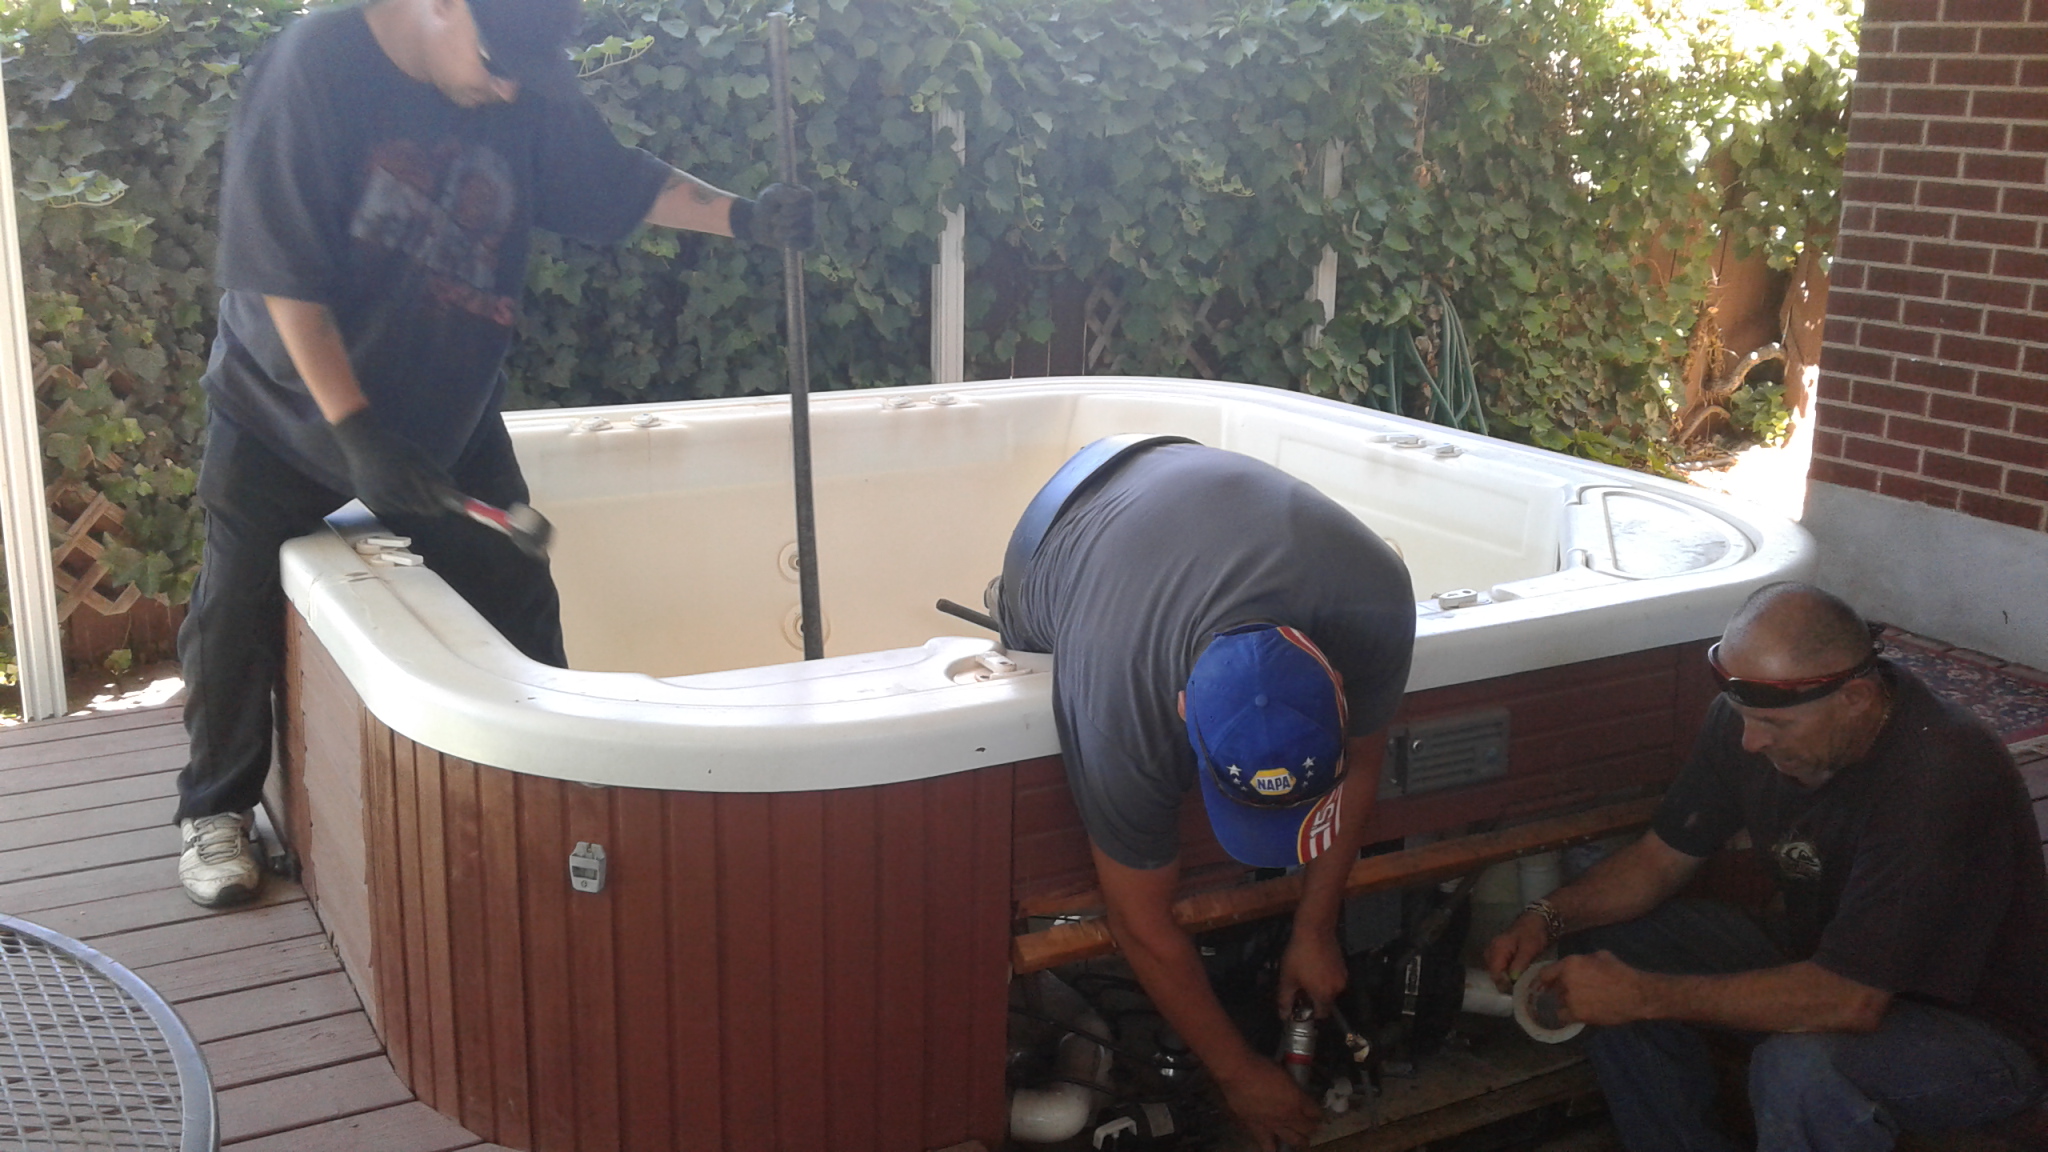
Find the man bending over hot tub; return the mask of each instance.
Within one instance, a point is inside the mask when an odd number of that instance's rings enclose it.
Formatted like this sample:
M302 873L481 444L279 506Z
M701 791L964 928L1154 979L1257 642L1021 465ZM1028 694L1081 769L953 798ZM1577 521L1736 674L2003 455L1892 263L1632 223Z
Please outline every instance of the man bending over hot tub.
M1567 957L1537 979L1560 994L1564 1018L1593 1024L1592 1056L1612 1113L1630 1152L1733 1152L1739 1146L1715 1124L1715 1077L1701 1028L1757 1038L1748 1081L1760 1152L1884 1152L1901 1132L1967 1127L2013 1115L2041 1092L2038 1060L2048 1043L2048 893L2039 836L2023 783L1997 737L1878 654L1872 632L1848 605L1815 587L1787 583L1763 587L1740 609L1708 658L1722 689L1690 759L1645 836L1526 912L1488 947L1488 968L1504 984L1562 936ZM1782 905L1760 923L1727 904L1672 898L1741 829L1770 863Z
M1012 539L995 607L1009 647L1055 653L1054 709L1068 780L1089 835L1111 931L1150 998L1223 1088L1229 1107L1265 1150L1281 1140L1304 1146L1321 1120L1319 1109L1268 1056L1252 1051L1217 1001L1192 942L1170 915L1179 874L1177 826L1184 795L1199 786L1218 842L1235 858L1253 866L1305 866L1305 886L1280 974L1279 1008L1287 1013L1299 991L1324 1015L1348 978L1335 931L1342 891L1379 779L1384 727L1404 694L1415 630L1415 606L1408 573L1399 557L1352 514L1300 481L1251 458L1174 439L1117 437L1088 446L1032 502Z

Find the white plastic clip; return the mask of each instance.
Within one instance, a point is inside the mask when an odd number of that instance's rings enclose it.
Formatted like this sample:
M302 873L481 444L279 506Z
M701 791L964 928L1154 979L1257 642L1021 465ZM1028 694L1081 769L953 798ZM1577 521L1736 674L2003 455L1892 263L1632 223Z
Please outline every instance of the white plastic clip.
M1482 595L1474 589L1455 589L1439 593L1433 598L1438 609L1445 611L1479 605Z
M591 416L578 421L575 426L575 430L580 432L591 433L603 431L611 428L611 422L603 417Z
M375 534L357 538L351 546L358 555L369 556L386 551L408 549L412 540L408 537L388 534Z
M989 651L977 655L974 660L989 672L990 678L1000 677L1017 674L1022 670L1016 662L1001 652Z
M632 427L642 429L649 429L660 425L662 421L659 417L651 413L642 412L635 415L629 421Z

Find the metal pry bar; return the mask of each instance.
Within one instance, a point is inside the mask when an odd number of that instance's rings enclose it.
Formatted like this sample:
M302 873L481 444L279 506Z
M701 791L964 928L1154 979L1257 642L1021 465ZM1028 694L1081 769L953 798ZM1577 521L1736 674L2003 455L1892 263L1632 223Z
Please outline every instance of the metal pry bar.
M807 319L802 252L786 244L782 250L790 392L798 575L804 659L813 660L823 657L823 626L817 560L809 413ZM779 146L779 180L786 184L796 184L796 150L788 71L788 14L778 11L769 16L771 80Z
M994 617L945 598L940 598L935 606L938 610L966 621L984 629L1000 634L1001 626Z

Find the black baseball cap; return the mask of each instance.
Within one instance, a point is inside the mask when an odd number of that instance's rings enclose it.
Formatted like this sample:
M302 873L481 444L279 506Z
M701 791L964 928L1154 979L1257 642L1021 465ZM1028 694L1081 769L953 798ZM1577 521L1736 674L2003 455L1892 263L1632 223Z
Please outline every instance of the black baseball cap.
M519 82L522 89L547 98L557 98L577 92L577 74L566 48L582 24L581 0L468 0L487 69L495 75Z

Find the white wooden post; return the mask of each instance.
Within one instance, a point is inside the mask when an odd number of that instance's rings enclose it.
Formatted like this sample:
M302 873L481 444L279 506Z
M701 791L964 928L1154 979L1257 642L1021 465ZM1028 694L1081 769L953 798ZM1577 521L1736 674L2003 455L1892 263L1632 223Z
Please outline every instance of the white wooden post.
M1310 348L1319 346L1324 326L1334 319L1336 308L1336 283L1338 267L1338 254L1332 246L1326 245L1316 269L1309 296L1323 305L1323 320L1310 329L1307 339ZM1341 141L1329 141L1324 148L1322 169L1322 197L1326 203L1340 195L1345 147Z
M933 266L930 311L931 336L930 361L933 382L941 385L964 381L964 247L965 224L964 206L944 210L945 224L939 238L939 263ZM965 165L964 114L942 103L933 109L933 129L935 142L943 130L951 129L953 154Z
M22 274L4 91L0 86L0 486L4 486L4 500L0 500L0 534L4 534L5 563L23 716L32 720L60 716L67 708L49 537L47 504L41 466L42 456L27 333L25 289Z

